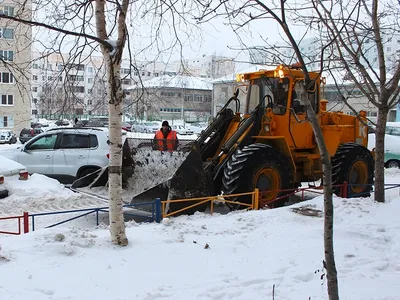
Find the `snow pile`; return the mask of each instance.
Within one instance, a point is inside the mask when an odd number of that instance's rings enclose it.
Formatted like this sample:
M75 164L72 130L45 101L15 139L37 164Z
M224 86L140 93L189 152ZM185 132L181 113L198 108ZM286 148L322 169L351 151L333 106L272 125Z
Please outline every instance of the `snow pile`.
M19 215L25 212L33 213L55 211L83 208L105 206L105 203L96 199L85 197L66 188L56 180L39 174L32 174L27 181L17 179L20 177L18 176L11 176L6 178L4 185L9 191L10 195L6 198L0 200L0 215L4 216L15 215Z
M271 210L230 213L226 216L199 214L164 220L162 224L128 224L127 234L131 244L123 249L109 244L109 232L107 228L82 229L62 227L43 230L21 236L0 236L0 262L3 275L0 292L1 299L121 299L170 299L176 300L199 299L273 299L272 288L275 284L275 299L283 300L304 299L327 299L326 282L321 280L323 252L323 218L306 216L293 212L294 207L307 206L312 209L322 210L322 196L295 206ZM335 250L341 299L368 300L398 299L398 284L400 280L400 219L392 212L400 210L400 197L396 197L383 204L374 203L372 199L345 199L335 198ZM134 284L134 289L120 284L128 281Z

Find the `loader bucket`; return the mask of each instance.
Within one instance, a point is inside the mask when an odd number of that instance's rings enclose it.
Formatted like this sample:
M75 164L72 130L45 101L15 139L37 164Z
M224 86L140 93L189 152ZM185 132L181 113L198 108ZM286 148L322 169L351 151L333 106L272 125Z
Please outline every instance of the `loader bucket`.
M136 139L126 139L134 158L135 164L135 169L133 174L127 181L127 190L132 191L132 196L131 203L136 203L152 201L159 197L161 201L209 196L209 188L206 176L204 171L200 153L195 145L194 141L188 141L180 140L178 151L168 152L153 150L151 145L146 141L139 141ZM195 202L169 202L166 207L166 211L173 212L188 206L195 204ZM190 214L196 211L204 211L207 206L203 204L184 211L183 214Z
M203 167L201 156L194 141L189 141L179 140L179 148L173 152L153 150L151 140L127 138L124 145L123 164L123 199L125 203L130 204L149 202L153 201L158 197L161 201L191 198L210 196L208 182ZM71 187L74 189L88 188L97 193L101 192L97 187L106 187L108 179L108 168L106 167L75 181ZM168 202L166 206L166 212L173 212L197 203L192 201L186 201L184 202ZM202 204L181 212L184 214L191 214L197 211L204 211L208 204ZM107 197L107 192L102 189L103 196ZM149 205L143 209L151 209Z

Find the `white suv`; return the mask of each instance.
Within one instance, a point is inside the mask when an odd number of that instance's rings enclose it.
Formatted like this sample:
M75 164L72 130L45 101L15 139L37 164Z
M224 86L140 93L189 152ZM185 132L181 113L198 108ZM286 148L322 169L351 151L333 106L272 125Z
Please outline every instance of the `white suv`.
M109 162L109 149L107 132L101 129L89 128L55 128L47 131L29 140L25 145L10 152L2 152L2 155L20 163L26 167L29 173L39 173L57 179L63 183L69 183L76 179L91 173L100 168L107 166Z

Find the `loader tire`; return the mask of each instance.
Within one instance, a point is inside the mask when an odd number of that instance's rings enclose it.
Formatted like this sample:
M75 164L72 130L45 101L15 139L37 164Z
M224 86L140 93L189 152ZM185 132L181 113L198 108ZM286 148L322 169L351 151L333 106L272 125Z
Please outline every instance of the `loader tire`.
M369 150L363 146L353 143L347 143L339 146L339 147L335 155L331 158L332 168L332 182L334 193L340 197L342 194L342 190L341 186L346 180L348 184L347 198L356 197L369 197L372 189L374 174L374 160Z
M288 198L284 196L290 193L293 186L293 173L291 169L289 160L276 149L268 145L256 143L237 150L226 164L222 180L223 186L223 193L226 195L244 193L254 191L257 187L260 193L259 200L259 207L262 208L267 205L270 207L279 207L284 205ZM252 200L251 195L229 199L241 202L251 204ZM236 205L238 206L230 205L231 209L242 209L246 206ZM273 200L279 197L284 197L274 202Z

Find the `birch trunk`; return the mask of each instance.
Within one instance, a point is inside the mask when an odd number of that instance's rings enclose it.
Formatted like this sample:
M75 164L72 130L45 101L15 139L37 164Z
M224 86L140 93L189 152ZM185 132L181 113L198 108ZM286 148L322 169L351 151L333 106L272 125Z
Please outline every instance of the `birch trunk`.
M325 255L324 266L326 270L327 286L329 300L338 300L339 298L337 275L334 253L333 238L334 211L333 206L332 172L332 167L329 155L318 119L309 101L305 101L305 105L307 110L307 116L312 125L316 140L320 151L323 170L323 181L324 203L324 249Z
M384 174L384 165L385 131L386 123L387 121L388 109L382 108L379 107L378 112L377 125L375 135L376 135L375 154L375 182L374 186L375 188L374 193L375 201L381 202L385 202L385 192L384 185L385 181Z
M96 0L96 22L97 36L102 40L101 47L105 63L107 80L107 97L109 112L109 138L110 156L108 169L109 179L109 213L111 240L113 244L124 246L128 245L128 240L126 236L123 212L122 189L122 135L121 131L122 115L122 108L124 95L121 84L121 78L120 74L122 54L127 36L126 33L126 14L128 7L128 0L124 0L121 6L119 6L117 11L118 19L118 38L116 43L109 41L106 28L105 9L106 4L105 0Z
M108 170L109 182L109 207L110 230L112 243L114 244L123 246L128 244L128 240L126 236L123 211L122 190L122 136L121 132L122 120L122 103L121 99L123 94L121 86L120 69L120 65L112 64L110 56L106 60L108 85L107 86L107 92L109 100L109 130L110 152L110 157Z

